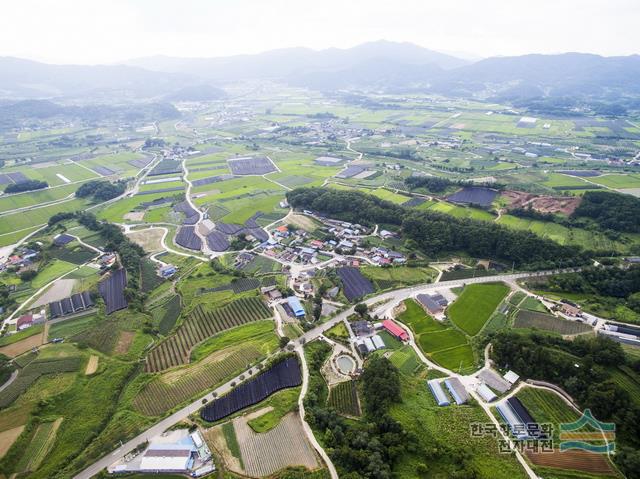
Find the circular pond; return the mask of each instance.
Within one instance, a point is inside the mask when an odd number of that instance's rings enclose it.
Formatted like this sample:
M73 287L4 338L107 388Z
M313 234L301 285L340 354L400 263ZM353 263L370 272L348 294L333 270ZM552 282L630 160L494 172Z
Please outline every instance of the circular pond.
M355 370L356 364L353 358L347 355L341 355L336 358L336 363L339 371L343 374L347 375L351 373Z

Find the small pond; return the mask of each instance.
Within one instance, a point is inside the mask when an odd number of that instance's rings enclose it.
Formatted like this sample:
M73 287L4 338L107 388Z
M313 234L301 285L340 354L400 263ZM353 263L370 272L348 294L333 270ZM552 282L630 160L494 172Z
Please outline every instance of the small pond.
M354 359L349 356L345 355L341 355L336 358L336 363L339 371L343 374L348 374L352 373L355 369L356 365Z

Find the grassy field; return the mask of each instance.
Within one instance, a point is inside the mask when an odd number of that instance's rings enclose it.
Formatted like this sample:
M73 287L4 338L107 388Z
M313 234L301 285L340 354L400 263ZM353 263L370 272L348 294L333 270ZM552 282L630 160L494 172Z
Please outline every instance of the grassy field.
M588 178L589 181L611 188L617 189L634 188L640 188L640 175L636 174L618 175L611 174Z
M268 407L274 408L272 410L252 419L248 421L248 425L257 433L264 433L276 427L280 422L283 416L292 411L296 408L301 389L299 386L295 388L282 390L270 396L265 400L249 409L242 412L244 413Z
M37 290L53 280L71 271L77 267L77 265L64 261L53 259L41 270L39 270L38 274L31 282L31 287Z
M447 310L448 317L460 328L471 336L476 335L483 327L486 322L509 291L509 287L502 283L494 283L490 284L475 284L467 285L459 297Z
M386 289L415 284L432 282L437 275L437 271L431 268L425 267L413 267L399 266L386 268L382 268L373 266L363 266L360 271L378 286L378 289Z
M39 207L2 216L2 221L0 221L0 236L9 233L13 233L17 230L22 230L46 224L51 216L57 213L81 210L85 209L86 203L84 200L75 199L51 205Z
M75 192L79 185L75 184L33 191L0 197L0 213L20 208L26 208L45 203L63 199Z

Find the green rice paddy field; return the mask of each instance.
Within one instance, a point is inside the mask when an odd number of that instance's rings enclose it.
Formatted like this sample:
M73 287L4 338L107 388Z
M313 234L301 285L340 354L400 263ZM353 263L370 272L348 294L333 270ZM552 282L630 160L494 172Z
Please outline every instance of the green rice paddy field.
M461 329L471 336L475 336L482 329L484 325L510 290L508 286L502 283L488 283L484 284L473 284L465 286L464 290L457 300L448 308L447 313L450 319Z
M474 355L466 337L463 333L449 324L438 322L426 313L422 307L414 300L410 299L404 301L406 309L396 319L410 327L414 334L416 342L425 354L443 367L456 371L469 372L474 369Z

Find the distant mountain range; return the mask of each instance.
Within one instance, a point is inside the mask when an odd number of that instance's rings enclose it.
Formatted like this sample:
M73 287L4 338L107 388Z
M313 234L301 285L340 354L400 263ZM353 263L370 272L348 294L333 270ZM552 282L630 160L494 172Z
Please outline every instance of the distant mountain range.
M350 90L422 91L467 97L481 97L515 101L532 98L589 97L608 99L640 94L640 56L612 57L575 53L555 55L528 55L513 57L496 57L472 62L407 43L380 41L368 43L347 49L334 48L318 51L302 48L274 50L259 54L214 58L180 58L159 56L135 59L116 65L77 66L73 65L51 65L14 58L0 58L0 98L90 98L96 101L111 99L153 99L157 101L200 101L224 98L224 84L244 80L272 80L323 91Z

